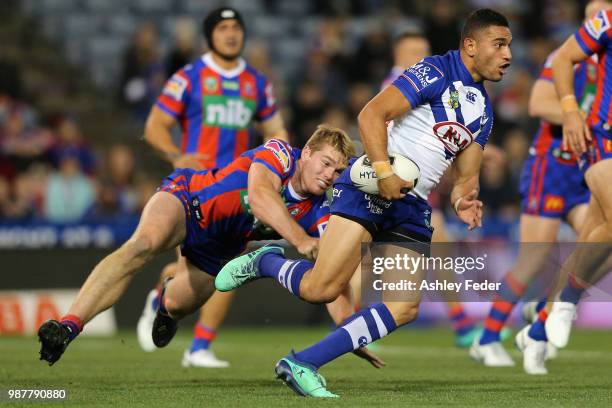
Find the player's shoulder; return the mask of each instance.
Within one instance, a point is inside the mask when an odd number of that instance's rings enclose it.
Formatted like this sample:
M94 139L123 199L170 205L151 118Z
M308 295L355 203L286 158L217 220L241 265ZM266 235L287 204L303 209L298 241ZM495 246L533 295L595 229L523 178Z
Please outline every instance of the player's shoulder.
M612 22L612 9L605 10L601 10L595 14L592 18L587 21L584 26L586 30L593 38L598 39L605 33L609 33L609 32L612 27L611 20Z
M270 139L261 146L255 150L259 152L271 152L275 159L281 165L283 172L287 172L291 170L301 155L301 149L293 147L286 141L278 139Z
M191 61L185 65L173 74L173 77L180 77L184 78L188 80L193 80L199 75L199 71L204 68L206 64L203 62L202 58L198 58Z

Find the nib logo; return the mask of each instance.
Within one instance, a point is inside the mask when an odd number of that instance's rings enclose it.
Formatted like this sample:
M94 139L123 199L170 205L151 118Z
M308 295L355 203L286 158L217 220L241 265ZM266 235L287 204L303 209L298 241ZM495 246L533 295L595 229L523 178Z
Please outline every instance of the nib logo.
M247 128L251 121L255 108L255 101L246 99L234 98L218 95L205 95L203 104L205 109L203 120L206 125L240 129Z

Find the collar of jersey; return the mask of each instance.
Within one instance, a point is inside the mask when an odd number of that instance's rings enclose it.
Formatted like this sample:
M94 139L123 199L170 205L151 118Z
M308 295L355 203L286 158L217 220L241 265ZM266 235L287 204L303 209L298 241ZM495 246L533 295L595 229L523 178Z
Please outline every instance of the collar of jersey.
M229 70L224 69L215 63L210 52L206 52L201 58L203 62L213 70L218 73L228 78L235 77L242 73L246 67L246 61L242 58L238 58L238 65L236 68Z
M302 196L296 192L292 184L290 179L287 184L287 188L289 196L294 199L298 201L302 201L307 199L309 197Z

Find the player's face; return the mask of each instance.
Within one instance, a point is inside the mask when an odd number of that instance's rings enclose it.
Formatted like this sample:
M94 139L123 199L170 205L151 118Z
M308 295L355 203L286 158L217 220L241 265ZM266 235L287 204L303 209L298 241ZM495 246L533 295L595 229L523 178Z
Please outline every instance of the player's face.
M325 145L321 150L313 151L306 147L304 149L301 158L303 162L301 180L307 192L313 195L320 195L333 185L333 183L340 174L347 166L347 160L341 152L329 145Z
M497 26L490 26L477 32L475 40L473 44L474 48L474 67L476 71L480 76L482 80L488 80L496 82L501 80L506 73L510 65L512 58L510 47L512 36L510 31L507 27Z
M225 20L216 25L212 35L212 40L216 52L225 59L229 60L237 58L240 56L243 48L244 40L244 32L237 20L233 19Z

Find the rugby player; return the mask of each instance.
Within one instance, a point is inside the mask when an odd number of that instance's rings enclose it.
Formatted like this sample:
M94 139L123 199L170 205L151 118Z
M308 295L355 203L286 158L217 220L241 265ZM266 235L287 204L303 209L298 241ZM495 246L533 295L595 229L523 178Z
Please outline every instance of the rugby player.
M422 60L430 54L430 45L424 34L417 32L405 32L397 36L394 42L393 49L394 64L387 78L383 81L381 89L389 85L408 68ZM482 329L475 326L474 321L467 314L463 305L459 300L456 292L444 292L445 306L455 334L455 346L466 348L471 346L475 337L481 335ZM432 207L431 224L433 229L432 242L444 243L450 240L444 221L444 216L440 208L440 195L435 189L428 197L428 201ZM440 277L441 280L448 279L448 274Z
M555 51L547 59L538 79L533 86L529 103L530 114L541 119L540 126L530 148L530 155L523 167L520 183L521 203L520 242L528 244L520 247L517 262L505 277L485 323L485 330L478 342L471 347L470 355L487 366L494 367L514 366L514 362L500 343L500 331L517 303L523 295L526 289L544 266L557 235L561 221L565 220L577 234L581 233L590 196L583 174L578 165L579 157L562 145L562 115L560 103L552 79L552 61ZM537 321L517 334L517 342L525 355L524 368L528 374L546 374L544 360L554 356L557 349L545 342L543 323L539 317ZM588 59L575 66L574 93L585 116L589 112L594 99L597 82L597 62L593 59ZM609 6L606 1L593 1L586 6L585 13L586 20L593 17L597 12ZM546 298L536 304L535 313L539 313L546 303Z
M324 193L346 166L348 158L354 154L354 147L344 131L326 126L319 126L303 150L293 148L283 141L272 139L262 146L244 153L223 169L205 170L179 169L166 178L156 194L147 203L136 231L127 242L97 265L87 279L66 315L58 321L50 320L41 325L38 334L41 344L40 357L51 365L59 359L69 344L81 331L84 325L98 314L116 303L138 270L161 252L181 245L183 265L161 291L153 331L153 340L158 347L167 345L176 332L178 320L201 306L214 291L213 279L224 263L243 251L248 240L263 237L267 231L273 230L297 248L319 235L329 218L329 206ZM334 321L340 321L352 313L352 307L348 299L344 299L345 309L334 307ZM377 366L384 364L364 348L357 354Z
M237 10L226 6L211 11L203 21L202 28L209 51L174 74L167 82L156 104L152 109L145 127L145 139L167 160L176 168L210 169L224 167L248 149L252 139L254 122L260 122L264 142L272 138L288 140L281 116L277 109L272 84L241 57L246 39L246 31L243 18ZM215 293L201 312L199 322L195 325L192 346L184 353L182 364L186 366L207 367L228 367L228 362L217 359L210 346L232 302L233 294ZM151 338L152 325L155 314L158 289L150 291L137 326L139 345L146 351L156 350ZM159 284L175 274L178 263L174 262L164 268ZM180 147L173 144L171 129L180 124L182 139Z
M483 149L491 132L493 121L491 104L483 84L485 80L500 81L511 63L510 45L512 38L506 17L490 9L479 9L470 14L462 30L460 49L441 56L429 57L408 69L364 107L358 118L363 144L377 174L379 196L362 193L352 184L348 168L336 181L329 224L319 246L319 254L315 264L304 260L286 260L280 247L268 246L233 260L222 269L214 282L218 290L231 290L248 281L264 277L274 278L296 296L310 302L321 303L333 301L343 291L360 260L362 242L374 241L415 243L428 246L432 233L429 223L431 208L425 200L446 169L453 163L454 185L451 196L453 206L459 218L471 229L481 226L483 204L477 198L479 172ZM334 397L316 371L323 365L350 351L373 342L416 318L419 304L417 300L377 303L356 313L330 335L315 345L297 353L291 353L276 364L276 371L279 377L298 394L319 397ZM399 153L415 161L420 169L419 183L407 195L401 191L414 186L395 175L389 161L389 152ZM387 135L386 122L391 120L394 124Z
M545 321L545 335L548 341L557 347L565 347L569 340L572 322L576 316L576 306L587 287L595 283L609 270L601 267L609 258L612 239L612 191L609 180L612 173L612 123L610 94L612 90L612 81L608 62L612 54L612 10L608 8L599 12L595 16L584 23L560 48L552 62L554 83L561 102L563 130L563 143L579 155L586 171L584 176L591 195L583 228L578 240L579 245L563 264L563 270L569 274L567 284L559 294L555 302L550 302L540 313L539 318ZM594 103L586 121L581 112L576 98L572 91L574 86L573 65L584 61L594 54L598 56L598 77Z

